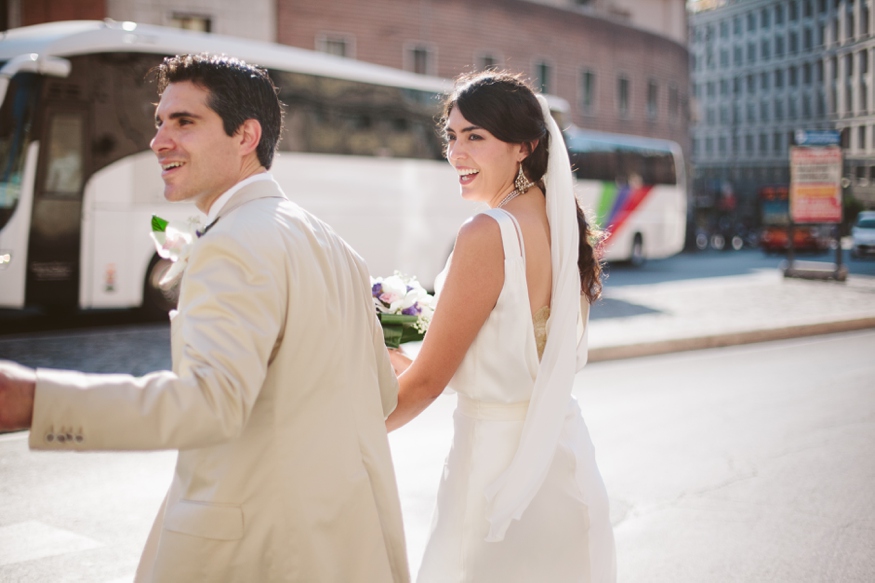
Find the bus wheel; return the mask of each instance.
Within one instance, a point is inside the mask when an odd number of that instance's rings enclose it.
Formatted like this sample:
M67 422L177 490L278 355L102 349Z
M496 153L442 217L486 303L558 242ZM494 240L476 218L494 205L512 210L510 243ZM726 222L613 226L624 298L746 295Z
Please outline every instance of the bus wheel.
M634 237L630 254L630 258L629 260L632 265L636 267L641 267L645 261L643 238L640 233L636 233Z
M144 283L142 311L148 318L166 320L169 311L176 308L179 294L179 279L168 287L159 285L160 280L172 265L171 261L155 255L150 262Z

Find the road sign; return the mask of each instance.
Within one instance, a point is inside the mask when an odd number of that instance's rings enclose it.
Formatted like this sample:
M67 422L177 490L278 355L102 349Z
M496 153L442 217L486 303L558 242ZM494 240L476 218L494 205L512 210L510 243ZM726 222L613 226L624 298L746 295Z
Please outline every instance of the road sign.
M840 223L842 218L841 191L840 185L842 162L842 150L836 146L827 147L791 147L790 152L791 179L790 198L790 213L794 223Z
M831 146L840 144L840 132L832 130L800 130L795 131L795 141L797 146Z

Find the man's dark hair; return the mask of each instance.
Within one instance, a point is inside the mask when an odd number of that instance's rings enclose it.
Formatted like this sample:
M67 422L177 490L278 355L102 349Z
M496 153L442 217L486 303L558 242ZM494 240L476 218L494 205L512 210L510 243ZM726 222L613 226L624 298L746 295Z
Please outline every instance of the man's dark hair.
M182 55L165 58L162 64L155 68L159 97L163 94L169 84L188 81L208 91L207 105L222 118L224 130L228 136L233 136L247 119L254 119L261 124L262 135L256 151L259 162L267 169L271 167L281 134L283 122L283 109L278 97L278 90L265 70L231 57L203 53L196 55Z

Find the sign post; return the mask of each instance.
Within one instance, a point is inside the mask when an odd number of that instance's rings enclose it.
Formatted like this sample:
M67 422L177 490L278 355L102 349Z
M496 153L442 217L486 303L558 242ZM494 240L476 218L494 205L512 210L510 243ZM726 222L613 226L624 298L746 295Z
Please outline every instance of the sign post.
M841 246L838 225L842 219L841 175L842 165L842 151L838 144L838 132L828 131L807 131L801 130L796 132L796 141L798 145L790 148L791 185L790 190L790 255L784 273L785 277L801 277L823 279L836 279L842 281L846 278L847 269L842 266ZM804 265L798 265L793 254L793 225L798 224L814 224L834 224L837 248L836 263L824 265L820 263L808 262Z

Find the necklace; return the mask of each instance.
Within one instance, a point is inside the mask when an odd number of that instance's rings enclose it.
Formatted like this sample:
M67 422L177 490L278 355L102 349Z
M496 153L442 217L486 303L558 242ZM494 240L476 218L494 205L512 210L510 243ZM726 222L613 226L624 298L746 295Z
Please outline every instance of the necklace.
M523 193L518 190L519 189L515 189L511 192L500 201L496 207L496 208L500 208L504 206L509 202L521 194Z

